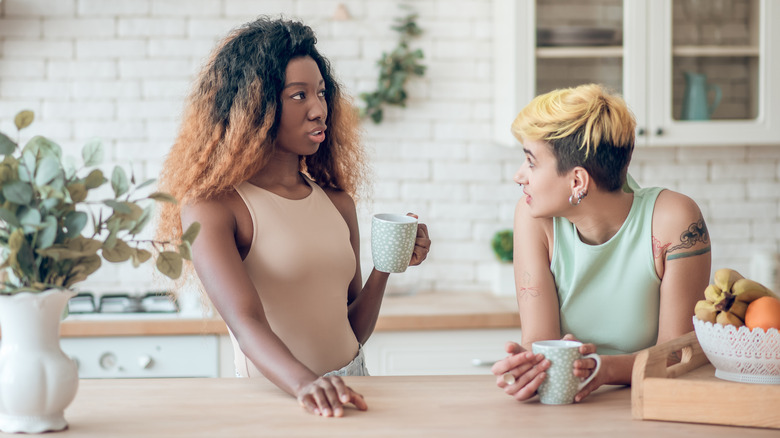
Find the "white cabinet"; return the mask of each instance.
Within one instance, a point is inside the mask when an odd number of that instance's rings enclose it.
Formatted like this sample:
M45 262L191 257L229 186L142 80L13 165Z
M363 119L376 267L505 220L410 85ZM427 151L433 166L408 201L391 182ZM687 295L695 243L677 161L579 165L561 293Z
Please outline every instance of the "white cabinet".
M602 83L622 93L637 118L637 144L646 146L744 144L777 144L780 139L780 34L780 2L773 0L594 0L585 3L561 0L495 0L494 139L503 144L517 144L508 129L519 111L535 96L553 89L591 82ZM686 72L705 75L708 83L717 85L722 92L720 103L704 120L688 120L682 110L686 93ZM539 44L536 27L557 30L612 28L617 31L614 41L605 43L589 43L585 37L572 44ZM713 104L715 92L711 90L708 95Z
M507 341L520 342L520 329L474 329L468 330L393 331L374 332L364 347L366 362L370 374L375 376L396 375L445 375L490 374L490 368L494 362L507 356L503 348Z

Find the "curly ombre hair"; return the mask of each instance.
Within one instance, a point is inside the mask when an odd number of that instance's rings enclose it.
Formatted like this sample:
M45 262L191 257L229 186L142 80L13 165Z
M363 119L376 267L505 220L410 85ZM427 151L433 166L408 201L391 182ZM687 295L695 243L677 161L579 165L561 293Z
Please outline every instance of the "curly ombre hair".
M557 170L560 176L577 166L583 167L599 187L608 191L619 190L626 179L627 168L634 148L636 121L624 100L619 95L608 92L602 85L588 84L576 87L556 90L536 97L521 111L512 124L512 133L521 143L527 140L548 142L557 160Z
M200 200L210 200L222 196L263 169L275 151L275 141L281 117L281 95L285 82L285 72L290 59L309 56L317 63L325 84L328 113L326 121L328 128L326 138L314 155L301 157L300 170L321 186L344 191L356 198L363 187L367 173L366 159L361 145L358 114L334 77L329 62L315 49L316 37L310 27L295 21L261 17L232 31L216 48L195 80L193 89L186 104L179 133L167 157L160 179L160 189L173 195L181 204L164 204L157 232L159 237L169 238L181 233L181 205Z

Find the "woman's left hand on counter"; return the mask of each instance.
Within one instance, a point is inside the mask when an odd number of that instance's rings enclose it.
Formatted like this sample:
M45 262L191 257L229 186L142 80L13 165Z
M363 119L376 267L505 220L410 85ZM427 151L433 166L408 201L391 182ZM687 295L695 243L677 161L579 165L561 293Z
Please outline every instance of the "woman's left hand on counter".
M430 249L431 241L428 234L427 224L422 223L418 223L416 238L412 256L409 265L414 266L421 264L425 260ZM417 214L408 213L407 216L418 218Z

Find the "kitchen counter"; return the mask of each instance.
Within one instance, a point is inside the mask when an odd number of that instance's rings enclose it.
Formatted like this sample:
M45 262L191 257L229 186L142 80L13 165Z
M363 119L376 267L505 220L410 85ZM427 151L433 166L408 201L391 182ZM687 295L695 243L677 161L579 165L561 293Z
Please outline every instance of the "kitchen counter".
M514 328L520 326L515 297L498 296L488 293L462 293L427 292L409 296L390 295L385 297L375 331L434 330L496 328ZM197 318L174 315L155 315L151 318L134 319L128 315L117 315L114 319L108 316L98 319L73 315L61 323L61 337L176 335L227 334L227 329L220 317Z
M572 405L546 406L536 401L516 402L497 388L493 376L401 376L395 377L346 377L346 383L365 396L370 409L364 413L349 407L342 418L323 418L309 414L298 407L296 401L264 379L234 379L81 380L76 399L64 412L70 429L55 434L59 437L229 437L233 438L266 436L281 437L485 437L601 437L612 436L637 438L652 437L777 437L777 430L682 423L633 420L631 414L630 388L612 386L601 388L582 403Z

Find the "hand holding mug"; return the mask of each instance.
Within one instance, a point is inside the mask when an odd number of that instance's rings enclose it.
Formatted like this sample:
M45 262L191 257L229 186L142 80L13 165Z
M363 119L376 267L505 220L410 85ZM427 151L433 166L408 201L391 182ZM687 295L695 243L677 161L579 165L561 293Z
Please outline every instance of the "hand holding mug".
M400 273L405 271L408 266L420 264L427 256L430 245L426 224L418 224L418 219L416 215L412 214L405 215L384 213L386 214L377 214L372 217L371 250L375 267L378 271L390 273Z
M580 354L580 348L583 344L578 341L565 339L560 340L537 341L532 344L532 349L535 354L541 354L552 363L546 373L546 377L538 389L541 402L545 404L566 404L573 403L577 394L589 383L595 378L601 366L601 357L595 353L584 355ZM575 362L583 359L593 359L596 364L595 368L585 380L581 381L575 374Z

